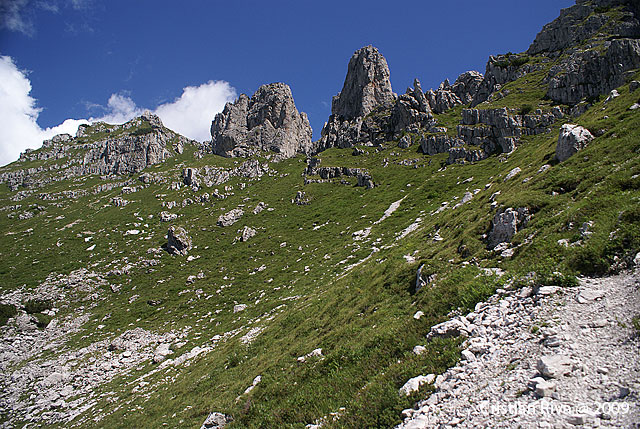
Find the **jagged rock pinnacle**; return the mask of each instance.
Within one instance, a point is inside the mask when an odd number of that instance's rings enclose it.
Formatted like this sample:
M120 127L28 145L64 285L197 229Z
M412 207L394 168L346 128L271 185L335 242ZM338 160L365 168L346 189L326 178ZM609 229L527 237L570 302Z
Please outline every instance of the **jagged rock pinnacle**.
M279 153L283 157L288 158L300 153L310 153L312 132L306 113L298 113L289 86L283 83L273 83L261 86L251 98L242 93L234 103L227 103L222 113L216 115L211 128L213 153L228 157L249 156L259 151L271 151Z
M391 85L389 68L385 59L375 47L370 45L360 49L353 54L348 65L348 70L342 90L332 101L332 114L348 119L365 116L375 108L381 105L388 107L392 106L395 98Z

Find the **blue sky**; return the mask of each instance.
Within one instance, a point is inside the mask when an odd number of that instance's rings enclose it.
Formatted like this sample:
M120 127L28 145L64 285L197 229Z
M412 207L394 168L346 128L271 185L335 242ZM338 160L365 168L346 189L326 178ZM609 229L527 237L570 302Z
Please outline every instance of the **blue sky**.
M202 140L216 111L239 93L252 94L262 84L280 81L290 85L299 110L307 112L316 138L330 113L331 97L339 92L344 81L348 61L354 51L368 43L378 47L388 61L394 91L402 94L417 76L425 89L438 86L446 77L452 81L463 71L477 70L483 73L489 54L525 51L544 24L556 18L560 10L573 4L572 0L497 0L481 2L471 0L429 1L293 1L193 0L171 1L129 0L0 0L0 53L5 71L20 74L16 88L5 88L0 114L15 105L31 104L24 113L42 130L55 127L70 118L123 120L145 108L156 111L161 105L173 124L186 124L184 132ZM16 130L11 137L1 137L0 146L19 145L13 141L21 130ZM27 86L31 87L27 100L18 100ZM203 103L200 115L192 114ZM192 87L188 95L183 92L185 87ZM0 127L11 127L13 122Z

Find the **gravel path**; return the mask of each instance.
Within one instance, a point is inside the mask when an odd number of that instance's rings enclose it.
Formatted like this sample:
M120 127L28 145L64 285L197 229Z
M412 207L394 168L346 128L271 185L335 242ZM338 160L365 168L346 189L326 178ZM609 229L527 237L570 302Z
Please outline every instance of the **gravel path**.
M632 318L640 316L640 269L608 278L594 279L581 279L579 287L571 288L543 287L536 290L501 291L487 302L479 304L474 312L435 327L430 335L445 335L457 331L469 336L460 364L435 379L436 392L412 409L404 410L405 421L397 428L458 427L542 428L587 427L640 427L640 341L638 333L633 327Z

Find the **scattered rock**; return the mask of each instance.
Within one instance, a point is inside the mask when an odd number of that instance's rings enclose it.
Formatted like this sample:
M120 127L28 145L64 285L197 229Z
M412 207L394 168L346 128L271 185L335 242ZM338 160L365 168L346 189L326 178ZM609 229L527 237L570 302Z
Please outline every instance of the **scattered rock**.
M229 423L233 420L232 417L218 412L213 412L206 418L202 425L200 429L220 429L225 427Z
M518 167L516 167L510 171L504 179L504 182L508 181L521 172L521 169Z
M240 241L245 242L256 235L257 231L254 229L247 226L237 232L241 232Z
M316 348L318 349L315 349L309 353L303 356L298 357L297 360L300 363L305 363L308 358L313 357L321 357L323 356L321 348Z
M247 305L245 304L236 304L238 305L234 305L233 312L233 313L237 313L243 311L247 308Z
M550 355L541 357L536 364L536 368L543 376L551 378L557 378L571 373L573 364L570 358L564 355Z
M224 227L232 225L238 221L244 215L244 211L240 208L235 208L226 213L220 215L217 221L218 226Z
M429 374L426 376L419 376L409 379L399 390L399 395L404 396L408 396L415 392L419 390L422 385L428 384L432 384L436 377L434 374Z
M412 351L415 355L420 355L426 352L427 348L421 345L415 345Z
M168 230L167 236L168 240L167 249L171 254L181 255L185 256L192 247L192 243L191 239L184 228L180 227L171 226Z
M309 199L304 191L298 191L295 197L291 202L298 205L306 205L310 204L310 199Z

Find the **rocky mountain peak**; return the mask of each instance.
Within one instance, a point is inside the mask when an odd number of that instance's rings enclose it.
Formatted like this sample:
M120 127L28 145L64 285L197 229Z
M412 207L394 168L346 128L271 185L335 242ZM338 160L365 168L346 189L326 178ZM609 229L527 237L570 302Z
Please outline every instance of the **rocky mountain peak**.
M294 156L299 153L309 153L311 149L311 143L312 131L306 114L298 112L289 86L283 83L274 83L261 86L251 98L243 93L234 103L227 103L223 111L216 115L211 128L213 153L229 157L246 157L261 151L270 151L279 153L282 157L287 158Z
M396 97L392 90L389 70L385 57L374 47L370 45L356 51L351 58L348 65L348 69L342 91L332 99L332 114L348 119L365 116L380 105L387 107L392 106Z

